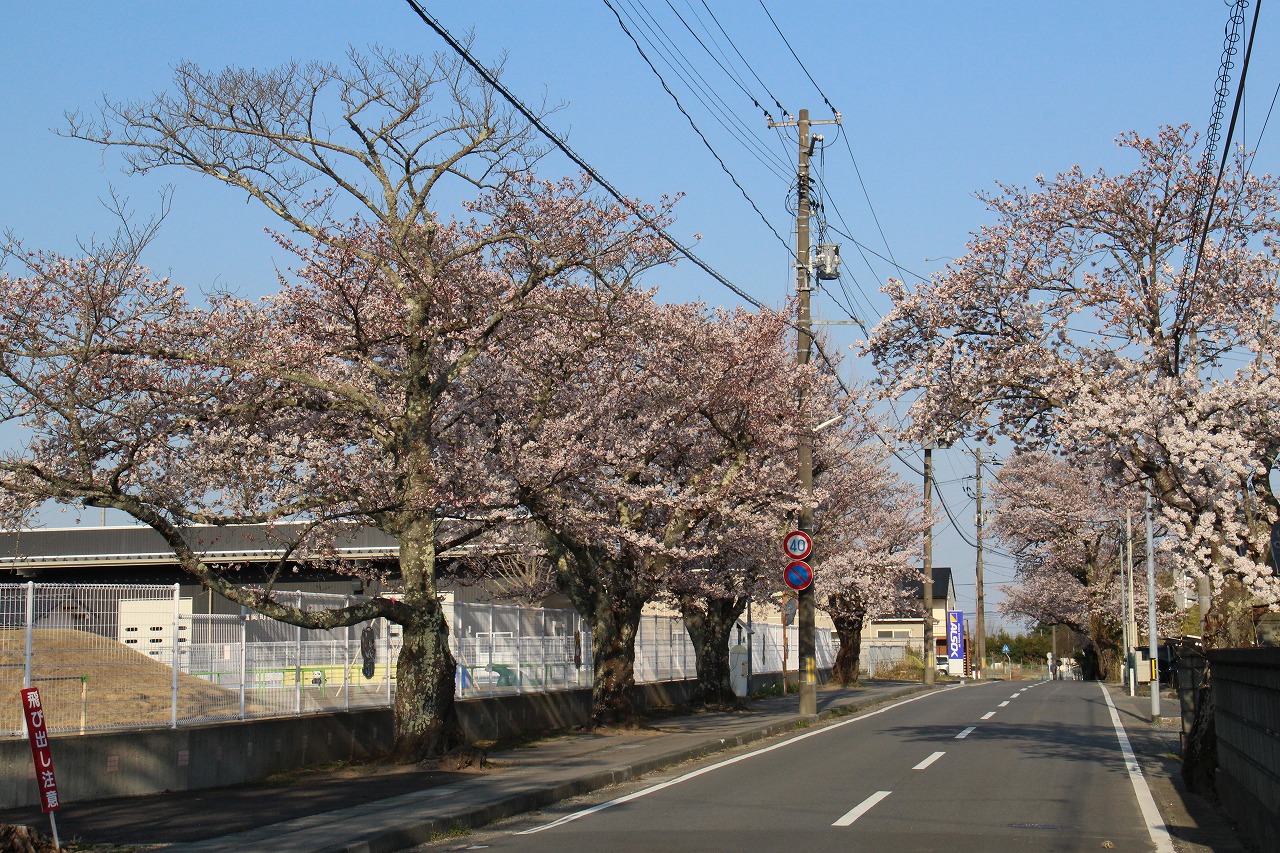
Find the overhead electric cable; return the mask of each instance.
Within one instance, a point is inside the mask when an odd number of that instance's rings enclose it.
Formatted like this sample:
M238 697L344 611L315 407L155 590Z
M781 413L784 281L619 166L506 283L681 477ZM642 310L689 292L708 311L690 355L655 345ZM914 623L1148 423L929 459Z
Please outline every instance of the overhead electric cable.
M781 118L786 119L791 115L780 103L741 52L721 24L705 0L700 1L720 31L743 63L764 89L766 93L773 101L781 113Z
M850 234L835 228L834 226L829 226L834 231L852 242L859 248L866 251L889 264L899 271L915 278L922 282L927 283L931 280L927 277L902 266L892 259L880 254L851 236Z
M649 228L669 242L674 249L740 298L757 309L770 310L763 304L727 279L672 236L651 217L644 213L633 200L627 199L609 182L504 86L491 72L477 61L465 47L416 0L405 0L415 13L431 28L490 86L501 95L528 121L572 161Z
M1202 182L1207 179L1215 157L1226 99L1230 91L1230 72L1234 65L1234 58L1248 0L1234 0L1225 33L1210 122L1205 137L1205 149L1199 165L1197 187L1188 216L1190 227L1187 238L1188 246L1184 256L1180 279L1184 286L1176 301L1183 305L1189 304L1194 282L1192 275L1193 253L1200 221L1200 212L1205 199ZM1198 259L1193 263L1198 267ZM1206 235L1208 218L1206 216Z
M670 0L665 0L666 4L689 33L718 66L738 87L764 115L768 121L773 121L773 117L746 88L738 79L732 71L725 66L685 19L683 15L677 10Z
M782 244L789 248L789 244L762 212L724 161L719 155L646 54L610 0L603 1L614 15L623 31L632 42L645 62L658 79L663 88L672 99L707 149L714 157L722 169L762 221Z
M1245 177L1251 171L1252 165L1268 125L1278 97L1280 97L1280 83L1278 83L1272 98L1265 118L1262 127L1259 132L1257 140L1254 145L1244 172Z
M756 159L780 179L787 180L790 168L789 162L780 154L769 148L753 129L741 120L701 74L686 58L681 50L642 3L626 0L630 8L627 16L644 39L719 124ZM653 72L692 124L692 119L680 103L654 64L641 48L636 37L622 22L619 10L610 5L609 0L604 0ZM704 144L710 146L704 135Z
M873 204L854 155L848 138L848 134L841 125L839 134L844 141L865 199L875 224L891 260L896 268L897 264Z
M840 115L808 70L769 11L763 0L759 0L759 4L790 52L815 88L826 105L831 109L833 114Z

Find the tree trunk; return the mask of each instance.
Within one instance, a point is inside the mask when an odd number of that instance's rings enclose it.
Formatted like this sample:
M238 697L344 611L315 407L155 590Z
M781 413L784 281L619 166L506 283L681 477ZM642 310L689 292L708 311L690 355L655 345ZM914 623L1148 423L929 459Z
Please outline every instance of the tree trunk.
M634 704L635 681L634 677L635 655L635 643L638 632L642 604L622 610L615 610L606 603L592 610L588 620L592 637L594 673L593 677L591 722L595 725L609 725L638 726L639 717Z
M387 760L397 763L414 763L440 756L464 742L454 700L456 662L448 647L448 633L443 613L438 604L433 608L420 607L402 628L403 645L397 660L395 705L395 742Z
M1181 769L1183 778L1189 790L1203 795L1216 796L1215 782L1216 770L1218 765L1214 698L1212 693L1210 668L1206 660L1201 682L1196 689L1196 709L1191 729L1185 740L1181 757Z
M637 725L639 720L634 703L634 677L635 645L642 609L653 593L653 585L645 580L647 576L643 566L637 566L623 558L615 559L552 530L544 521L539 521L539 533L552 557L557 583L586 621L591 633L593 657L593 674L591 723L595 725Z
M730 636L734 625L745 608L746 598L696 598L692 596L682 596L679 603L681 613L695 650L697 678L697 685L694 702L711 708L728 709L740 707L741 703L733 690L729 661Z
M397 617L401 625L403 645L397 661L395 710L395 741L387 760L399 763L414 763L439 756L464 742L454 703L456 662L449 649L447 623L437 595L436 578L435 518L414 515L400 521L396 530L400 548L400 566L404 598Z
M859 672L862 636L862 631L865 621L865 612L858 612L853 615L842 615L830 614L840 642L840 646L835 658L832 671L832 681L843 686L853 686L859 684L860 678Z
M1251 595L1242 582L1236 576L1228 576L1213 598L1205 624L1203 642L1205 650L1252 647L1255 643L1255 627Z

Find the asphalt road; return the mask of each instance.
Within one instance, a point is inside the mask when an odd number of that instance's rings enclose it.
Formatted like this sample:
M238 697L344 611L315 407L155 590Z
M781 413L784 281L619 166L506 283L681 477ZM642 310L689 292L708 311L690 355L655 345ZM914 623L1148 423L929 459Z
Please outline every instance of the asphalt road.
M1102 686L1094 683L1066 681L1025 684L1002 682L972 685L925 694L880 710L724 758L687 766L586 802L579 800L431 848L507 851L782 851L983 851L1173 850L1154 842L1140 801L1146 784L1134 785Z

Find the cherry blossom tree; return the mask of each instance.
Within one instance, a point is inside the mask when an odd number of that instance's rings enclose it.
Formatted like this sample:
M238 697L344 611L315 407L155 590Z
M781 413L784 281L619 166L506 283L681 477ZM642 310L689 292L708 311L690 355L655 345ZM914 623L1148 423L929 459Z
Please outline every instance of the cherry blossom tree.
M1039 452L1015 453L1005 461L992 488L992 536L1016 557L1016 583L1003 588L1005 598L998 607L1005 615L1024 618L1041 625L1064 625L1088 639L1090 654L1096 658L1095 672L1106 678L1118 677L1123 620L1122 588L1126 511L1133 520L1130 544L1138 572L1144 576L1143 537L1144 496L1140 489L1115 483L1101 464ZM1160 633L1177 626L1170 589L1157 598ZM1136 613L1146 613L1147 602L1146 582L1134 583ZM1163 550L1157 554L1161 577L1168 574L1169 553Z
M703 442L709 442L716 456L730 461L714 488L715 500L701 511L698 523L688 528L681 543L688 555L674 562L665 579L663 593L676 603L695 649L698 683L697 701L712 707L736 707L729 666L730 634L750 599L762 601L780 586L781 561L780 541L805 499L795 469L800 433L842 411L832 383L812 370L796 366L787 317L776 312L737 312L687 318L691 328L686 341L695 361L688 385L697 390Z
M814 580L818 606L830 616L840 642L831 678L842 685L858 683L862 632L868 619L918 613L918 600L910 598L911 581L919 581L920 538L926 526L919 492L899 479L888 466L888 451L876 435L883 426L864 405L853 410L843 429L823 434L815 455L815 482L820 493L815 518Z
M382 616L402 625L393 759L412 761L444 752L462 738L453 706L455 669L437 589L441 553L485 534L511 515L510 489L494 465L493 439L461 413L504 389L490 353L499 331L516 317L528 324L531 297L571 283L625 290L636 273L668 258L669 247L635 218L642 206L599 203L588 181L540 182L523 169L538 156L525 126L452 59L425 60L377 50L342 67L315 63L266 71L229 69L213 74L186 63L178 66L173 91L143 103L105 103L96 122L71 115L68 133L121 151L133 172L180 165L246 192L302 236L277 238L299 260L276 293L259 302L218 294L204 307L190 306L179 288L139 267L135 250L73 260L14 249L25 274L0 280L8 299L2 351L4 412L33 432L29 446L6 456L1 470L11 519L48 498L119 509L162 533L186 569L215 591L276 619L307 627L333 627ZM343 525L373 524L399 542L400 595L326 611L302 611L275 597L273 585L247 589L199 560L189 540L189 525L279 521L302 519L308 538L287 543L289 557L323 553L325 540ZM463 188L473 193L455 218L438 213L437 196ZM642 208L653 221L664 222L664 211Z
M1184 128L1163 128L1155 139L1126 134L1117 143L1138 160L1134 170L1122 175L1086 174L1078 166L1054 178L1037 177L1034 190L1010 185L982 197L996 220L975 233L964 256L914 291L894 280L887 289L896 306L874 331L869 343L890 394L912 396L912 420L925 431L941 423L982 435L1004 434L1025 448L1050 447L1117 460L1133 479L1148 482L1158 499L1182 572L1211 576L1222 590L1213 607L1221 616L1209 644L1236 644L1250 637L1249 600L1275 606L1280 590L1267 558L1267 534L1280 509L1268 481L1280 448L1273 422L1280 280L1276 179L1248 173L1245 153L1236 156L1210 206L1213 177L1196 166L1194 134Z
M523 340L523 352L537 355L524 364L526 389L507 398L533 403L528 412L505 419L504 429L521 502L540 526L542 543L555 563L559 584L591 627L594 659L593 716L598 723L633 722L634 642L642 610L677 570L692 576L695 567L719 578L736 563L728 549L758 535L760 524L777 526L785 507L787 481L775 467L779 447L793 448L797 425L809 422L796 408L795 382L813 382L813 372L797 370L781 344L782 318L772 313L708 312L702 305L660 305L645 293L601 294L599 299L566 298L560 309L546 312L559 321L545 323ZM693 614L700 650L726 645L731 617L713 607ZM679 585L678 598L692 596L700 584ZM766 500L782 495L783 505L768 506ZM776 383L772 394L758 393L770 382ZM566 377L553 384L547 376Z

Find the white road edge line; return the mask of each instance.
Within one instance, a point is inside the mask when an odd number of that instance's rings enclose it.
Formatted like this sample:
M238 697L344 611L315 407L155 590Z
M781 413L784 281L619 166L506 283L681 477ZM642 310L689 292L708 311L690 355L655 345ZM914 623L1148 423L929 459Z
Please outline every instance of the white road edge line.
M925 698L943 694L954 687L941 690L927 692L855 717L816 729L769 746L704 767L667 781L562 817L549 823L516 833L522 835L532 834L556 827L609 808L626 803L741 761L791 745L806 739L886 712L906 704Z
M960 733L955 736L955 739L962 739L966 738L969 734L976 730L976 726L970 726L961 731Z
M1176 853L1168 831L1161 816L1132 749L1128 738L1105 683L1100 683L1127 770L1151 839L1155 846L1157 853Z
M996 711L992 711L985 714L981 717L982 720L986 720L991 718L991 717L995 716Z
M939 751L933 753L928 757L912 768L914 770L924 770L940 758L945 755L945 751Z
M832 826L841 827L849 826L860 817L882 800L892 793L889 791L879 791L869 797L842 817L832 824Z

